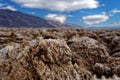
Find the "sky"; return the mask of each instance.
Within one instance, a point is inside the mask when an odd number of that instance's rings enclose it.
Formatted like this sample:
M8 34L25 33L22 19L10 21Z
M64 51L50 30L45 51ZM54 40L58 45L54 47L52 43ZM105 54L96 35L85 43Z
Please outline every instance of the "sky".
M74 24L86 27L120 27L120 0L0 0L0 9L7 9L15 11L19 11L32 15L36 16L49 20L57 21L61 23L68 24Z

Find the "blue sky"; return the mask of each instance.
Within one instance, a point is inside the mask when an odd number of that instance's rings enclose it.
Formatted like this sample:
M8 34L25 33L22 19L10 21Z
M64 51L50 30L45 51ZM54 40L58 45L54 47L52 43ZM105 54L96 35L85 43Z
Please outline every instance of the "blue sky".
M50 20L58 21L62 23L70 23L79 25L87 27L120 27L120 0L0 0L0 9L9 9L15 11L20 11L29 14L44 18Z

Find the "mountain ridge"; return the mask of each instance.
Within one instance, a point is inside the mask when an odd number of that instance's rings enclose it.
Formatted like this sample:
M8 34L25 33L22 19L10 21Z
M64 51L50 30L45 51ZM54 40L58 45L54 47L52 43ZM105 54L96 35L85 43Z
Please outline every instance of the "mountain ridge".
M63 24L59 22L55 21L52 21L46 20L42 18L32 15L20 12L21 11L13 11L5 9L0 9L0 26L3 27L27 27L42 28L72 28L75 26L71 26L67 24Z

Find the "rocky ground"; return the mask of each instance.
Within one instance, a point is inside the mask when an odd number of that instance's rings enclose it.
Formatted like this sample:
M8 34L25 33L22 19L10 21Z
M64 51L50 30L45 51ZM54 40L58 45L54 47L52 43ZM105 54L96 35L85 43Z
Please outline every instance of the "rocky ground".
M101 78L105 77L106 79L111 78L111 80L118 80L114 78L116 78L120 77L120 30L96 30L76 29L45 29L31 28L27 29L27 28L22 29L14 28L0 28L0 80L96 80L96 78Z

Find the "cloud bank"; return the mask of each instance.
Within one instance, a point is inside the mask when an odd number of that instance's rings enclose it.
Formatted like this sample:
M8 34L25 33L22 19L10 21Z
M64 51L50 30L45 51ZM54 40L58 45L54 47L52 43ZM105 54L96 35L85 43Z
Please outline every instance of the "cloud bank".
M64 23L66 19L66 16L62 15L54 14L49 14L44 17L48 20L50 20L57 21L61 23Z
M88 0L90 1L86 0L48 0L50 1L46 0L12 0L12 1L17 3L24 7L31 8L46 9L57 11L63 11L61 12L68 11L73 11L83 9L90 9L97 8L99 6L99 2L96 0Z
M97 15L92 15L84 16L83 19L85 24L89 25L98 24L106 21L110 18L106 15L104 14L99 14Z

